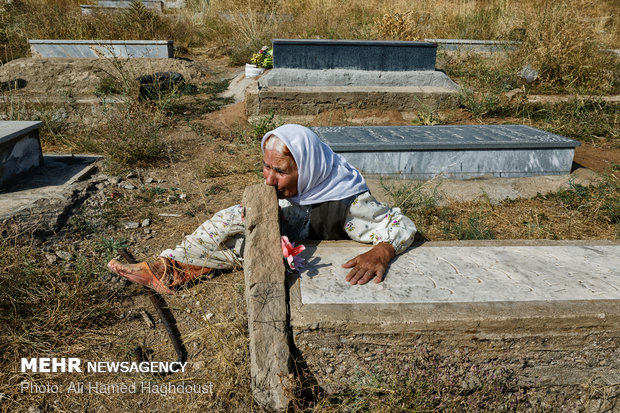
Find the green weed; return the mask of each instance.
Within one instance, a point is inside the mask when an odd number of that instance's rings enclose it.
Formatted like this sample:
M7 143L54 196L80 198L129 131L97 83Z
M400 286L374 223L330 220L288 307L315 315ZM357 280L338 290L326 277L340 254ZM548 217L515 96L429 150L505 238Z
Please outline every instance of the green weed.
M128 241L122 237L122 239L108 238L101 237L98 241L96 245L96 250L103 255L103 261L107 262L113 258L118 254L118 251L129 246Z
M104 154L111 168L115 170L123 170L143 166L148 166L167 158L167 150L162 141L162 134L165 126L163 114L155 109L142 105L132 108L120 104L108 107L104 112L105 123L96 128L90 130L90 135L83 138L76 137L76 146L87 151Z
M620 139L620 103L593 100L585 100L575 98L568 102L549 104L528 104L512 107L513 114L528 120L540 123L543 128L555 133L582 141L596 142L599 138L612 139Z
M620 185L614 176L610 175L605 177L602 183L596 185L584 186L573 181L569 181L569 188L558 191L544 196L539 195L538 198L552 199L559 200L566 209L587 212L590 218L620 226Z
M455 21L455 27L457 34L456 38L463 39L491 39L501 37L501 32L497 25L501 20L506 11L504 7L505 3L500 3L487 6L478 7L464 14L456 16Z
M152 194L155 195L162 195L168 191L164 188L158 187L151 187L146 189L147 192Z
M94 94L98 97L103 97L109 95L122 93L122 87L119 83L118 80L112 77L107 76L102 78L101 78L95 86Z
M281 119L275 119L275 112L271 111L268 115L262 117L252 122L253 134L254 138L259 140L269 131L281 126L285 122Z
M431 181L389 182L385 180L380 180L381 187L389 194L393 201L394 206L400 208L402 212L408 215L424 214L431 210L433 210L437 207L441 197L438 193L438 188L439 184L435 184Z
M413 125L417 125L432 126L441 124L443 122L441 118L437 112L436 108L426 107L421 110L421 111L417 113L417 119L414 119L412 122Z
M458 97L460 105L469 111L475 117L491 116L497 114L501 111L500 100L499 96L494 94L484 94L476 93L468 89L460 89Z
M438 214L438 206L441 199L438 189L440 184L433 181L416 181L400 182L381 180L380 185L388 194L392 200L393 206L400 208L403 213L412 219L416 226L420 237L425 237L427 226L430 226L430 217Z
M461 221L454 224L444 224L443 230L445 235L452 235L459 240L487 240L496 238L495 232L485 224L484 219L479 213L474 213L468 217L466 222Z

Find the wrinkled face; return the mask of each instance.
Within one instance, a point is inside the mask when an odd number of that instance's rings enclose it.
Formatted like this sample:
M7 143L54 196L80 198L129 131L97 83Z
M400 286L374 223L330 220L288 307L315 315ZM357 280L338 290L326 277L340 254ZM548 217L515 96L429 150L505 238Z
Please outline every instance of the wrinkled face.
M278 199L288 198L297 195L298 169L294 160L291 156L287 156L275 150L265 149L263 157L263 174L266 184L275 187Z

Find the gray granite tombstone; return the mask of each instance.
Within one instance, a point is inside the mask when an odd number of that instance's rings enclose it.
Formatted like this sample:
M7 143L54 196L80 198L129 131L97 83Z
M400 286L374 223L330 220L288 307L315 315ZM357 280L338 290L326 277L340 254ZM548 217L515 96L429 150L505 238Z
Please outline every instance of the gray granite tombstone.
M22 175L42 165L43 159L41 147L39 139L39 129L44 123L37 121L0 121L0 187L4 187L13 182Z
M322 140L359 170L368 175L390 176L412 179L428 179L438 176L457 179L465 179L488 176L503 177L515 177L566 174L570 172L575 149L579 142L524 125L443 125L439 126L387 126L365 127L316 127L312 128Z

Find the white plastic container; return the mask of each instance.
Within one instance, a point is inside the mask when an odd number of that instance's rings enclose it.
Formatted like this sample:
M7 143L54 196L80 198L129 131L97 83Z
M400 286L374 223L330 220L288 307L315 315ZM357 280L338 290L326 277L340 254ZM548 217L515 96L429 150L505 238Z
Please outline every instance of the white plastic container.
M252 64L246 64L245 67L245 77L247 78L251 78L256 77L261 75L265 70L264 68L258 68L256 65Z

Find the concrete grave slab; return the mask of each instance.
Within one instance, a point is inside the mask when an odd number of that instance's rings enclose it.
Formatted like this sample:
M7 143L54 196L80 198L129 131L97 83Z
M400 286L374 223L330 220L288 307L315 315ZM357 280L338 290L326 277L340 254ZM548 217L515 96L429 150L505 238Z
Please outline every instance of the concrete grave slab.
M353 86L404 87L428 87L443 88L453 91L458 90L458 85L449 78L444 72L432 70L386 71L330 69L312 70L304 69L276 68L269 71L259 79L259 88L288 87L327 87L334 86L338 87Z
M331 392L357 388L363 380L378 377L390 383L405 382L417 370L432 371L431 377L448 377L450 385L465 388L469 374L455 375L454 366L471 372L475 380L485 380L484 369L490 366L494 374L506 368L520 384L553 400L557 394L576 395L593 384L609 390L610 400L616 400L619 390L620 364L618 356L620 323L620 241L514 241L429 242L409 250L393 262L383 283L351 286L343 281L347 270L340 267L343 262L371 247L348 241L324 241L317 245L306 243L307 250L302 253L308 261L300 276L289 276L290 316L295 344L302 355L312 382Z
M559 323L570 323L570 318L620 316L620 242L515 241L511 242L432 242L410 249L396 258L391 264L382 283L352 286L344 281L348 270L341 267L342 263L368 250L369 246L349 241L325 241L315 245L306 245L307 249L303 254L307 264L291 288L291 324L298 328L307 328L317 323L324 326L355 324L375 325L379 329L405 330L409 327L418 328L434 323L464 323L508 323L516 319L533 320L551 319Z
M39 130L44 124L39 121L0 121L0 188L5 187L16 180L21 176L42 165L43 159L39 136Z
M388 110L411 111L432 108L449 108L457 106L457 89L428 86L308 86L282 87L259 87L258 80L249 84L245 92L245 99L246 115L249 117L269 114L274 112L280 115L316 115L322 112L337 109L383 109Z
M173 58L173 40L133 40L29 40L32 57L65 58Z
M504 246L464 247L452 246L415 248L398 257L391 265L384 283L352 287L344 281L347 271L338 265L365 251L367 247L356 245L343 245L329 249L325 247L317 248L312 257L320 257L321 267L310 266L302 273L301 286L302 304L310 304L451 303L608 300L620 300L620 245L582 246Z
M458 51L463 52L473 51L474 52L485 52L489 53L511 51L515 50L520 46L521 42L515 41L483 40L461 39L424 39L425 42L435 43L438 50L452 52Z
M65 203L69 197L67 191L72 192L73 185L89 176L96 168L95 161L103 158L101 156L79 155L48 154L43 156L43 166L30 173L18 181L0 191L0 220L15 216L27 215L39 206L51 205L57 203Z
M346 127L316 127L312 128L323 141L363 173L368 175L388 176L412 179L429 179L439 175L446 178L465 179L487 176L514 177L566 174L570 173L575 148L579 142L524 125L442 125L438 126L402 126Z
M397 41L334 40L316 39L273 39L274 67L279 68L310 69L314 70L327 69L345 69L383 71L435 70L435 65L437 44L425 42Z

